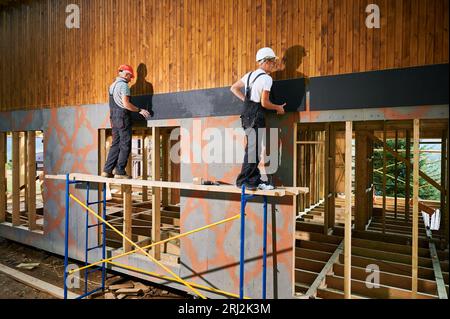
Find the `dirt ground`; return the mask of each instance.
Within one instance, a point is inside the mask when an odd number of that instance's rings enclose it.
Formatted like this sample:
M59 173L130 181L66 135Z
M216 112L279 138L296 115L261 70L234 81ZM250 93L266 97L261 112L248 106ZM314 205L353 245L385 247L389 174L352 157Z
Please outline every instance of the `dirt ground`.
M63 275L64 261L62 257L51 254L45 251L30 247L1 238L0 239L0 263L4 265L59 287L63 288ZM181 291L171 289L166 290L161 287L142 280L115 273L108 272L107 278L111 280L114 276L114 284L127 283L125 282L141 283L149 288L147 292L131 296L124 297L124 299L170 299L189 298L189 295ZM0 299L54 299L54 297L17 281L0 271ZM88 288L90 290L97 288L101 285L101 272L96 272L89 275ZM31 270L15 268L21 263L39 263L39 266ZM83 294L84 280L82 277L80 283L81 288L72 291L79 294ZM104 294L102 292L93 296L94 299L105 299Z

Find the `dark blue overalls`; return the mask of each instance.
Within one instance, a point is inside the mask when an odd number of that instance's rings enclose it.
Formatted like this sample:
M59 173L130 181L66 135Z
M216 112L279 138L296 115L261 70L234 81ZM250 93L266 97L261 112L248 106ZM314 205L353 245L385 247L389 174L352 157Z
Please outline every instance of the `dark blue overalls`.
M258 166L260 159L260 151L258 147L261 137L257 129L265 127L265 123L264 110L261 104L250 100L252 86L259 77L267 73L261 73L257 75L250 85L250 78L253 72L249 76L247 82L243 113L241 115L241 122L246 134L247 143L246 143L244 160L242 165L241 172L236 180L236 184L239 188L244 182L246 186L257 187L261 182L261 175ZM249 161L249 154L256 155L252 157L257 161Z
M104 172L108 173L112 173L115 167L115 174L122 175L126 175L126 170L127 163L131 150L132 135L131 114L129 110L120 107L115 101L113 97L117 83L117 81L109 95L110 118L112 130L112 142L104 169Z

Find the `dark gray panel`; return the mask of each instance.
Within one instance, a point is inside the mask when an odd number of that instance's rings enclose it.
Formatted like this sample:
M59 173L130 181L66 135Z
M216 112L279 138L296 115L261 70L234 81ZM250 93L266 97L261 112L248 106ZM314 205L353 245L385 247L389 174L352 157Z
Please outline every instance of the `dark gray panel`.
M444 64L408 68L358 73L312 78L310 85L310 99L311 110L355 109L363 108L406 106L431 105L448 104L449 98L448 90L449 84L449 64Z
M215 116L240 115L243 106L242 102L233 95L230 91L230 87L219 88L153 95L132 96L131 100L135 105L150 110L153 115L152 120L182 118L189 118ZM305 88L303 79L292 79L294 80L274 81L271 97L272 101L276 103L287 103L286 111L298 111L304 109L304 102ZM138 114L133 113L133 121L137 124L140 122L146 123Z
M311 111L386 107L448 104L449 98L448 90L449 80L448 72L449 64L441 64L419 67L368 72L331 76L310 78L309 89L311 97ZM230 92L229 87L218 88L154 95L145 95L132 97L132 102L141 107L145 107L153 113L152 120L217 116L240 115L243 104ZM272 102L279 104L286 102L286 112L305 111L305 83L303 78L287 80L274 81L271 96ZM133 114L135 125L147 125L141 116Z

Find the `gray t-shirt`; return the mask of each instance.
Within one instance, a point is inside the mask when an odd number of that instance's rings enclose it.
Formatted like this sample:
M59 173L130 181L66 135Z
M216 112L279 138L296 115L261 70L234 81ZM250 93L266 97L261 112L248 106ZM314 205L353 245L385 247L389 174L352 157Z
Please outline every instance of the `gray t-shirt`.
M127 82L126 80L120 77L116 77L115 83L114 81L109 88L109 95L113 94L113 97L115 102L119 107L124 108L123 102L122 100L123 96L131 96L131 92Z

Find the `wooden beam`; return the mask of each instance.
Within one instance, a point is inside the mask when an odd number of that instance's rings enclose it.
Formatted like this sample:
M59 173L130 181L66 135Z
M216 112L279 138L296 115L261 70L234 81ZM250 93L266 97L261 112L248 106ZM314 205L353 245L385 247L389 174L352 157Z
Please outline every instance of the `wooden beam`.
M19 132L13 132L12 135L12 223L14 227L20 225L20 159L19 155L20 143L19 141L20 137Z
M162 161L161 165L162 169L162 180L167 181L169 180L169 170L170 152L168 140L169 138L169 134L165 131L163 131L161 135L161 145L162 155L161 153ZM168 189L164 188L161 190L162 194L162 206L165 207L169 204L169 198Z
M144 131L143 135L142 136L142 179L147 181L148 177L148 140L147 131ZM148 201L148 187L144 186L142 186L142 201Z
M2 223L6 221L6 187L7 183L6 176L6 153L7 155L6 148L6 133L4 132L0 132L0 223Z
M387 163L387 152L386 154L387 143L386 141L387 137L386 126L384 122L383 129L383 177L382 181L383 187L382 211L382 229L383 235L386 231L386 187Z
M106 152L106 129L99 129L98 134L98 145L99 151L98 170L99 174L101 174L105 165L107 153ZM98 191L97 194L99 202L98 207L98 211L103 217L103 204L102 200L103 198L102 194L103 188L103 184L98 182L97 187ZM99 228L98 236L99 242L102 242L104 234L103 233L103 227ZM104 188L107 188L109 184L104 184L107 186Z
M397 200L398 188L398 180L397 182L398 176L398 161L396 157L394 160L394 214L395 218L397 218L397 214L398 204ZM395 130L395 152L398 152L398 130Z
M336 136L336 130L333 123L330 126L330 158L329 162L330 168L330 176L329 174L330 181L330 185L329 208L330 209L329 214L329 227L334 229L335 225L335 208L336 186L336 145L337 141Z
M405 220L408 221L410 220L410 196L411 190L410 192L411 176L411 171L409 167L408 163L410 163L411 155L411 142L410 131L406 129L406 136L405 140L406 146L406 161L404 162L405 166L405 216Z
M317 289L321 288L324 283L326 276L332 272L334 263L338 262L339 261L339 257L342 253L344 249L344 242L342 241L338 246L327 262L318 275L305 294L306 296L310 297L314 296L314 298L317 294Z
M311 189L311 168L310 164L311 156L311 146L309 143L308 145L304 145L305 149L305 186ZM307 192L305 198L305 208L310 208L311 206L311 192ZM307 130L305 132L305 138L306 140L310 140L311 131Z
M371 219L373 214L374 190L373 184L374 182L373 177L374 173L373 168L374 170L373 151L373 141L368 138L366 139L367 143L367 163L368 179L368 183L367 185L369 190L367 194L368 200L368 216L367 223Z
M330 123L326 123L325 132L325 136L324 159L324 234L327 235L330 227L329 225L330 205L330 173L331 175L330 168L330 159L331 161L330 152L330 145L331 141L330 132L331 132Z
M441 144L441 184L442 188L446 190L447 191L441 191L440 196L440 206L441 218L445 221L446 204L447 205L449 204L447 203L446 202L446 197L445 195L448 191L446 183L447 172L446 168L447 152L447 143L446 139L447 135L447 130L442 131Z
M325 143L324 139L325 135L325 132L319 132L320 136L320 140L323 142L319 147L320 151L319 160L319 181L320 187L319 196L322 201L324 198L324 168L325 162L324 153Z
M419 165L420 155L419 151L420 131L420 123L419 119L414 119L413 138L414 147L413 148L413 218L412 241L412 294L415 299L417 295L418 283L418 240L419 232L418 234L419 211Z
M445 176L446 184L445 182L446 188L446 192L445 196L446 200L445 201L446 203L444 213L443 211L444 217L444 237L445 241L444 246L446 248L449 243L449 207L450 201L449 182L450 159L449 152L450 148L448 144L450 139L449 138L449 134L450 130L448 129L447 128L446 141L446 151L445 155L446 161L446 172Z
M296 187L298 182L297 173L298 175L298 158L297 160L298 152L298 147L297 143L298 135L298 123L296 122L294 123L293 132L294 141L293 146L293 186ZM294 223L295 225L295 217L297 216L298 212L298 198L300 197L293 197L293 206Z
M26 199L28 198L27 193L28 195L27 180L27 157L28 159L27 152L27 136L26 132L20 132L19 139L20 149L19 153L20 163L20 197L22 197L22 191L23 189L24 207L27 212L28 208L28 203Z
M344 246L344 256L345 260L344 265L344 297L347 299L351 299L351 247L352 207L352 122L347 120L346 124L345 139L345 223Z
M157 242L161 240L161 229L160 231L161 217L160 207L161 201L161 188L157 187L153 187L152 190L152 235L151 233L152 242ZM152 127L152 175L153 181L160 181L160 129L157 127ZM152 248L152 255L155 259L159 260L161 256L161 249L160 244Z
M369 197L367 190L368 186L369 171L368 168L368 140L366 131L359 130L355 132L355 206L355 228L359 230L364 230L368 221L369 203L368 197Z
M22 283L38 290L44 292L53 296L54 297L62 299L64 298L64 289L58 287L26 274L1 264L0 265L0 272L1 272ZM77 298L79 295L68 291L68 298L73 299Z
M27 152L28 156L27 161L27 201L28 205L27 209L28 213L28 220L29 230L36 230L36 133L33 131L28 131L27 134Z
M132 239L132 187L129 185L122 185L123 207L123 233L127 238ZM123 249L125 253L131 251L132 247L131 243L124 239L123 240Z

